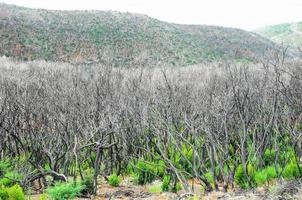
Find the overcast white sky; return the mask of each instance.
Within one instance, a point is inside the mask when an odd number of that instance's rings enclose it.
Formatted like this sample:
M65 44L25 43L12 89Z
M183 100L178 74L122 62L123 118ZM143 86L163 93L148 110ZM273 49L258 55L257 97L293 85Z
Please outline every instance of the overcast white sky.
M302 0L72 0L68 1L64 0L0 0L1 2L35 8L40 8L64 10L88 10L92 9L97 10L107 10L126 11L145 14L158 19L169 22L188 24L201 24L216 25L241 28L248 30L252 30L259 27L286 22L302 21Z

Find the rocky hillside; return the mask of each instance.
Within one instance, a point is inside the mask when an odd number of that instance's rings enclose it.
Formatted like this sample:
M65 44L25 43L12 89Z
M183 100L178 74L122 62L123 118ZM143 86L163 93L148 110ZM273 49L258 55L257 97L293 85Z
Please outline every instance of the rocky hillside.
M212 26L182 25L163 22L144 15L106 11L61 11L37 9L32 9L4 4L0 4L0 55L4 56L15 57L24 60L32 60L39 59L55 61L80 62L102 62L111 63L117 66L124 65L157 65L161 64L182 65L189 65L199 63L203 61L208 61L224 59L239 60L253 60L261 55L265 52L275 47L274 43L256 34L238 29Z

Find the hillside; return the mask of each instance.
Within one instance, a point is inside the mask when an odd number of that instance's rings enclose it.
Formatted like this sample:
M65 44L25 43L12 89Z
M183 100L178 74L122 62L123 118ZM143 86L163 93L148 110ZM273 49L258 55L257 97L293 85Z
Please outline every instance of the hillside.
M273 41L278 43L282 43L289 46L298 47L302 45L302 22L297 22L295 23L287 23L270 26L265 27L255 30L255 32Z
M106 11L60 11L37 9L32 9L4 4L0 4L0 30L1 34L0 47L0 55L19 58L23 60L30 60L41 59L54 61L99 62L114 63L114 65L157 64L186 65L195 64L207 60L227 59L240 60L251 60L262 55L266 51L273 48L274 44L268 40L263 38L256 34L237 29L212 26L183 25L166 23L149 17L144 15Z

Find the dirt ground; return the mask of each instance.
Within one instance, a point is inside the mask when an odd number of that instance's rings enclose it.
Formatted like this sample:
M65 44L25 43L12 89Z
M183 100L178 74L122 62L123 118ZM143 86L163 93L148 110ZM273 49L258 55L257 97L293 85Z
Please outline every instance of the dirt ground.
M150 187L155 186L160 186L160 182L158 181L148 185L144 186L140 186L132 184L128 179L124 180L120 187L113 187L108 184L104 182L100 183L100 187L98 193L96 197L89 199L100 200L186 200L184 199L196 200L200 199L205 200L247 200L245 199L254 200L286 200L293 199L302 200L302 180L288 181L279 181L269 186L262 187L248 191L239 189L225 193L226 192L216 191L212 192L206 195L201 195L200 189L200 185L196 183L192 184L197 195L193 196L186 196L184 191L180 191L176 193L155 191L157 192L150 192ZM40 200L39 195L35 195L30 198L32 200ZM79 198L75 200L89 200L86 198Z

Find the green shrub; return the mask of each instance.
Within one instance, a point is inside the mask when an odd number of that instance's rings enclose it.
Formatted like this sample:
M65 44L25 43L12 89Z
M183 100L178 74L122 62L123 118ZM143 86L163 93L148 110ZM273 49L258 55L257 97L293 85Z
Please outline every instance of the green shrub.
M139 175L135 173L133 174L132 175L132 182L137 185L139 184Z
M239 185L242 189L248 189L248 188L253 186L253 185L250 185L244 172L243 166L240 164L237 168L235 172L234 179L235 179L235 183ZM250 164L248 164L247 168L247 172L249 176L251 179L252 184L253 184L254 181L255 171L254 167Z
M47 200L47 196L44 192L40 197L40 200Z
M162 191L169 191L170 187L171 177L166 175L165 177L164 175L163 181L161 187Z
M187 171L185 172L191 173L192 171L192 165L191 165L193 158L193 149L190 147L185 146L187 145L182 144L181 146L181 150L177 149L170 148L169 147L170 157L174 159L172 160L174 165L177 169Z
M17 184L9 188L6 188L7 193L9 197L8 200L23 200L27 199L25 197L25 195L22 188L18 185Z
M147 163L143 161L139 160L136 167L137 181L137 183L143 185L143 184L150 183L154 181L156 176L156 172L155 168L153 164Z
M280 154L280 160L283 161L287 161L287 163L291 162L295 162L296 160L295 150L293 148L289 147L289 148L286 149L288 150L281 151Z
M175 192L177 192L181 190L182 188L182 184L180 183L176 183L175 187L173 187L172 191Z
M246 179L242 165L240 164L237 168L235 172L234 179L236 184L238 184L241 188L246 189Z
M116 187L119 186L119 185L121 181L121 180L117 174L115 173L113 173L113 174L109 176L108 181L109 181L109 185Z
M273 179L277 178L277 172L275 167L274 166L270 166L268 167L267 167L265 171L266 171L267 175L268 182L269 181Z
M296 163L292 162L288 164L287 164L284 169L282 175L283 178L288 179L292 179L300 177L301 173L300 175L299 169Z
M6 177L11 180L13 180L13 182L17 182L22 180L24 177L23 175L19 173L14 171L9 171L11 172L7 172L5 173L5 177Z
M182 149L183 155L185 155L186 158L181 157L179 161L180 164L182 169L183 169L187 172L190 173L192 172L192 165L191 165L193 158L193 149L191 147L187 147L184 145L182 145Z
M3 200L7 200L9 197L8 192L7 194L6 188L2 187L0 187L0 199Z
M267 175L265 171L266 170L262 170L257 172L256 171L255 177L255 181L258 186L260 186L266 183L267 181Z
M126 171L125 172L127 175L135 173L134 172L134 170L131 164L128 164L126 168Z
M83 179L82 184L84 187L81 193L86 194L92 194L94 188L93 183L93 170L92 170L88 168L84 171L83 176L84 174L84 181Z
M50 171L51 169L49 162L48 164L47 162L44 166L44 168L46 171Z
M59 183L61 182L55 184L55 186L47 188L47 193L52 199L56 200L60 200L73 199L80 194L84 187L82 184L76 183Z
M0 180L0 185L7 187L11 187L13 185L13 181L11 179L7 178L3 178L1 179Z
M164 177L165 169L165 162L163 160L159 160L158 162L157 171L157 175L160 177Z
M0 176L5 174L7 172L11 170L11 163L7 160L1 160L0 163Z
M274 166L270 166L256 172L254 178L256 185L260 186L276 178L277 178L277 172L275 167Z
M271 149L266 149L263 156L263 160L266 167L267 166L273 164L275 160L276 154L275 150Z
M205 174L204 175L206 179L211 185L214 189L215 186L214 179L210 172L208 172Z

